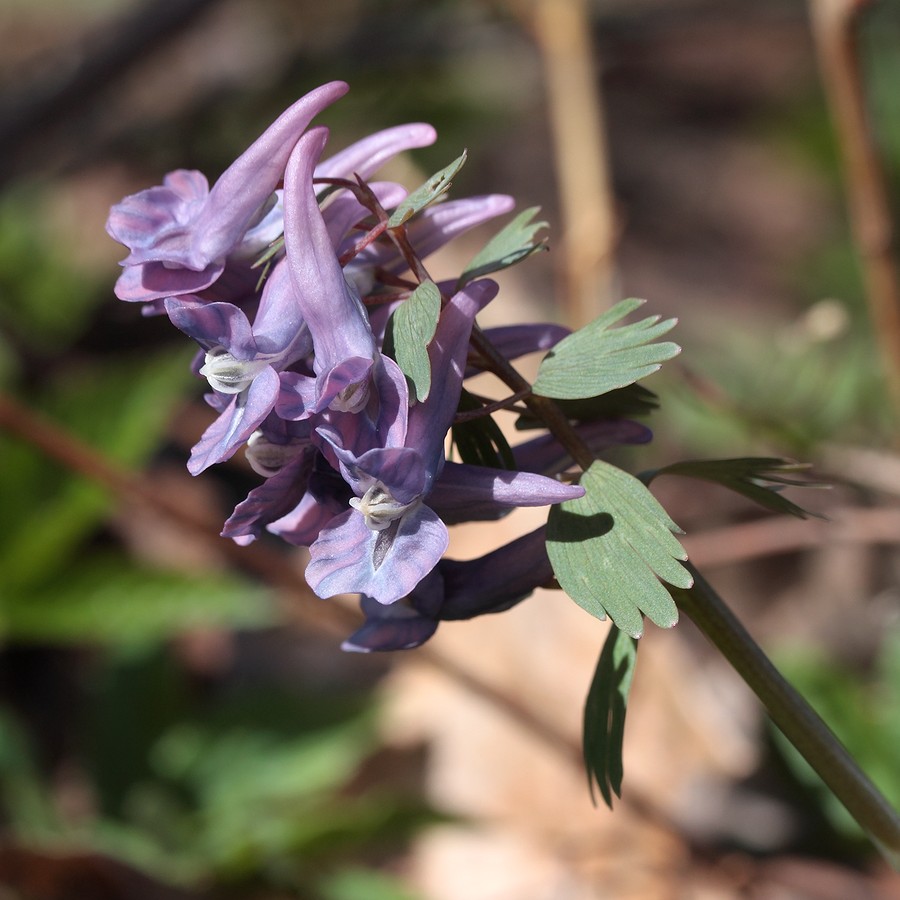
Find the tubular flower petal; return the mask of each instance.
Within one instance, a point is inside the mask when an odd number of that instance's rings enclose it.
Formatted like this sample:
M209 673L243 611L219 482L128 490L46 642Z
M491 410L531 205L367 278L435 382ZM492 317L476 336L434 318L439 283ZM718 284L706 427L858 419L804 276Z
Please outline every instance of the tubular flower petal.
M127 268L141 267L140 274L130 273L117 284L117 296L124 300L141 300L197 292L211 285L224 270L226 257L240 245L247 231L260 223L283 174L292 149L313 118L348 90L344 82L333 82L308 93L287 110L221 176L210 190L203 174L180 169L169 174L162 185L128 197L112 208L107 224L107 232L131 251L122 264Z

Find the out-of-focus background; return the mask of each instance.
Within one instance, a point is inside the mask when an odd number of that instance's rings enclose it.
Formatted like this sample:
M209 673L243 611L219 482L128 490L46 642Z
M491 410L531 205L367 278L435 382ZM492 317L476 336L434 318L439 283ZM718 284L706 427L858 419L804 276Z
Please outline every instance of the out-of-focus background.
M900 623L898 616L900 477L889 326L891 250L880 228L900 197L900 10L888 2L864 5L852 30L840 15L863 4L830 0L630 0L468 0L423 3L418 0L3 0L0 20L0 896L52 900L203 898L350 900L886 899L900 896L900 882L768 725L750 693L688 623L643 637L626 732L624 794L613 811L592 807L578 753L582 706L606 629L557 592L540 593L507 614L445 625L423 650L377 657L342 654L338 644L355 620L352 606L323 603L303 588L302 559L274 543L238 549L216 536L222 520L256 479L240 458L191 480L183 462L209 418L182 334L112 297L121 250L103 232L109 205L182 166L215 176L294 98L333 77L348 80L352 93L324 115L335 148L381 127L419 119L437 125L440 141L393 166L410 187L469 148L453 195L507 191L551 222L551 250L504 274L492 321L550 319L577 325L623 296L647 297L646 312L677 316L682 355L646 384L661 396L653 444L615 458L634 472L692 456L783 455L807 461L834 489L795 498L828 519L798 521L765 514L712 486L660 480L657 493L680 525L691 556L894 802L900 801ZM844 106L836 109L851 31L858 34L858 76L885 185L849 204L838 134L865 134ZM453 556L473 556L540 521L534 514L454 533ZM463 239L439 265L465 264L491 230Z

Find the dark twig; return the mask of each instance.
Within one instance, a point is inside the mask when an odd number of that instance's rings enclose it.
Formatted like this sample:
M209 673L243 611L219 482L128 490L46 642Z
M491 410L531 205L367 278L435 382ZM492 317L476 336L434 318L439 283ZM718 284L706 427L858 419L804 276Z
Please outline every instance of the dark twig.
M457 412L453 424L458 425L468 421L480 419L499 411L508 411L523 412L528 411L516 405L530 393L530 389L521 391L502 399L493 401L470 392L470 396L483 404L476 409Z
M810 0L811 15L821 73L844 162L845 188L852 227L862 266L872 327L880 353L883 372L895 412L900 413L900 282L894 257L895 230L888 199L887 182L877 150L867 109L857 38L858 15L866 4L863 0Z

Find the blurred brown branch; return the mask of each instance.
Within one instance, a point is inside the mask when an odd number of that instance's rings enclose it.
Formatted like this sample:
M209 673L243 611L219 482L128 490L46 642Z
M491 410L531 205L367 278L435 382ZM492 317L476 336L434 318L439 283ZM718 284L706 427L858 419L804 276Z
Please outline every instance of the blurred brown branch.
M705 570L715 567L835 544L900 545L900 509L871 509L843 508L829 512L829 521L815 520L802 520L788 516L768 517L757 521L726 526L685 536L682 540L691 560L699 567Z
M558 263L563 285L562 295L567 312L567 323L576 328L592 320L615 301L615 270L614 255L617 233L614 198L610 181L602 96L597 70L597 54L591 40L591 18L586 0L509 0L509 5L533 36L540 53L545 76L546 98L555 152L555 167L562 214L562 260Z
M895 234L888 198L887 183L868 114L858 44L858 25L860 12L868 4L867 0L810 0L810 10L820 70L844 162L845 188L852 227L862 265L872 326L881 356L883 372L895 411L900 413L900 282L893 253Z

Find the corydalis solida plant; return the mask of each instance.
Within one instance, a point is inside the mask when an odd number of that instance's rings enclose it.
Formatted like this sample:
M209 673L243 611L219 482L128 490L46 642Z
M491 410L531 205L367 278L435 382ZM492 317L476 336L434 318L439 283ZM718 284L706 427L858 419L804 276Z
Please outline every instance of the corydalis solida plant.
M580 606L615 623L598 666L585 711L585 749L589 773L608 803L621 786L621 741L627 692L644 617L665 628L677 622L676 596L703 628L709 586L695 583L674 524L645 485L664 473L715 480L783 512L803 513L770 489L793 483L793 465L777 459L721 461L714 466L676 465L637 478L599 458L612 443L646 443L651 432L632 418L653 408L656 398L637 383L680 351L662 339L675 322L654 317L622 325L642 301L624 301L575 334L550 323L481 330L475 318L499 294L491 273L524 260L544 244L532 209L510 220L457 277L435 283L426 268L429 255L466 230L512 211L513 199L499 194L446 201L451 180L465 161L465 153L414 191L371 179L392 155L434 142L434 129L420 122L386 129L328 157L326 128L312 124L316 116L345 93L347 85L333 81L292 104L211 186L200 172L180 170L113 207L106 229L129 249L115 292L150 315L164 315L200 347L194 369L212 388L206 399L217 416L193 449L187 468L196 475L243 449L261 481L226 521L222 535L244 544L269 532L310 551L306 580L319 597L358 593L365 622L343 645L352 651L412 649L430 638L442 621L504 611L542 586L558 583ZM447 560L448 525L499 518L518 506L549 506L548 524L473 561ZM466 380L490 371L511 389L511 397L491 402L465 389ZM504 408L517 416L517 428L538 434L510 447L492 416ZM520 377L510 360L533 351L547 351L533 386ZM870 830L900 842L900 829L882 816ZM711 627L706 632L729 655Z

